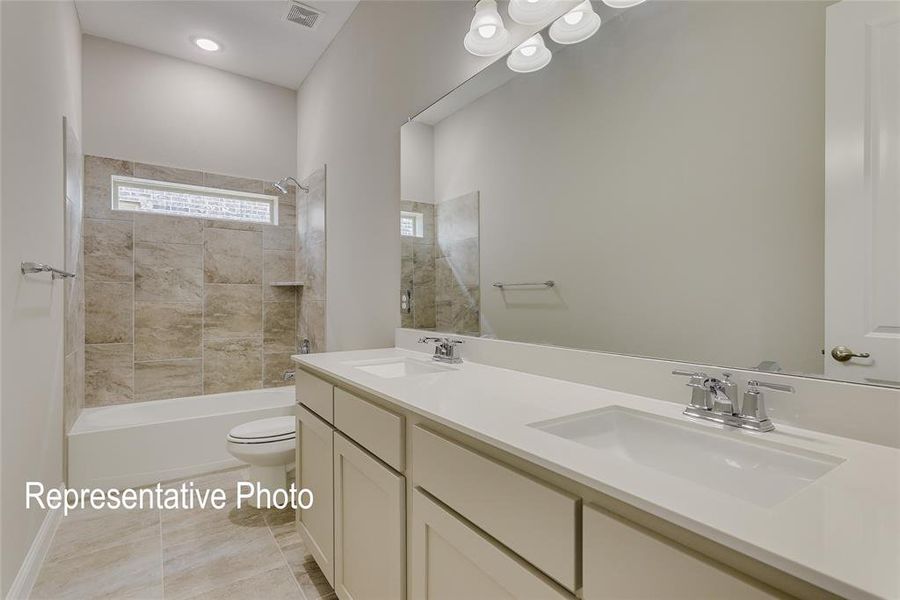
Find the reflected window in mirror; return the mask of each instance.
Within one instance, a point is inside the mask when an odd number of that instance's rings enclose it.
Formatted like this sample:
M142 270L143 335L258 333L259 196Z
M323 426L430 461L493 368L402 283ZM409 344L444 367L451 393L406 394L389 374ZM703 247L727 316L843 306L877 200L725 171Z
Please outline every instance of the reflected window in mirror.
M400 236L421 238L424 237L424 214L415 212L401 211L400 220Z

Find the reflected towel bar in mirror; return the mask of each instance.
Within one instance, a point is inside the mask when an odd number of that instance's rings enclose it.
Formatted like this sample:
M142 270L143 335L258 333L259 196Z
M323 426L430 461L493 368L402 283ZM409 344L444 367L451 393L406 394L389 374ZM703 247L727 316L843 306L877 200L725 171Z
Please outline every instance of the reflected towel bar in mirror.
M493 287L501 289L511 287L534 287L534 286L551 288L555 286L555 281L551 280L547 280L542 282L531 282L509 283L496 282L492 283Z
M22 262L20 267L22 275L27 274L45 272L50 272L53 279L62 278L72 278L76 277L76 273L67 272L45 264L33 262Z

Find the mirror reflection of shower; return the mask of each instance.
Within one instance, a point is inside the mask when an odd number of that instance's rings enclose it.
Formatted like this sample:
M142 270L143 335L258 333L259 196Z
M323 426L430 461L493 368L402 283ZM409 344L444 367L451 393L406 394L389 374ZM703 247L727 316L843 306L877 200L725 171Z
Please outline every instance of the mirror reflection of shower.
M299 183L294 177L289 176L283 178L276 182L273 182L273 186L282 194L288 194L288 186L290 182L293 182L296 187L306 193L309 193L309 188Z

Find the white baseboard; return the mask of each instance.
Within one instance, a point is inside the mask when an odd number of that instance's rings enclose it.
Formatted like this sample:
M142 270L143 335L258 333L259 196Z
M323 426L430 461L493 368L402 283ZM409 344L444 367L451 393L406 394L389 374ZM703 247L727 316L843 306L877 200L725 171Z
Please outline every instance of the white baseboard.
M48 510L40 527L11 586L7 595L7 600L26 600L30 595L44 561L49 551L54 536L63 514L62 508ZM60 484L60 488L64 487Z

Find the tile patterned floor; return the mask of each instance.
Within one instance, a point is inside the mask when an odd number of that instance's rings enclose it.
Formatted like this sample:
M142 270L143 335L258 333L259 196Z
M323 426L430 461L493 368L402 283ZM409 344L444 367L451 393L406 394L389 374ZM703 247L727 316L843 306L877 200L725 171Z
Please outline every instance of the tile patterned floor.
M236 508L235 483L246 476L246 470L240 469L191 478L198 489L221 488L227 491L228 505L224 510L185 510L101 511L87 510L69 514L60 524L31 596L35 600L152 599L197 599L236 600L253 599L334 600L336 596L304 545L294 526L294 510L261 510L246 506ZM178 486L180 481L166 485Z

